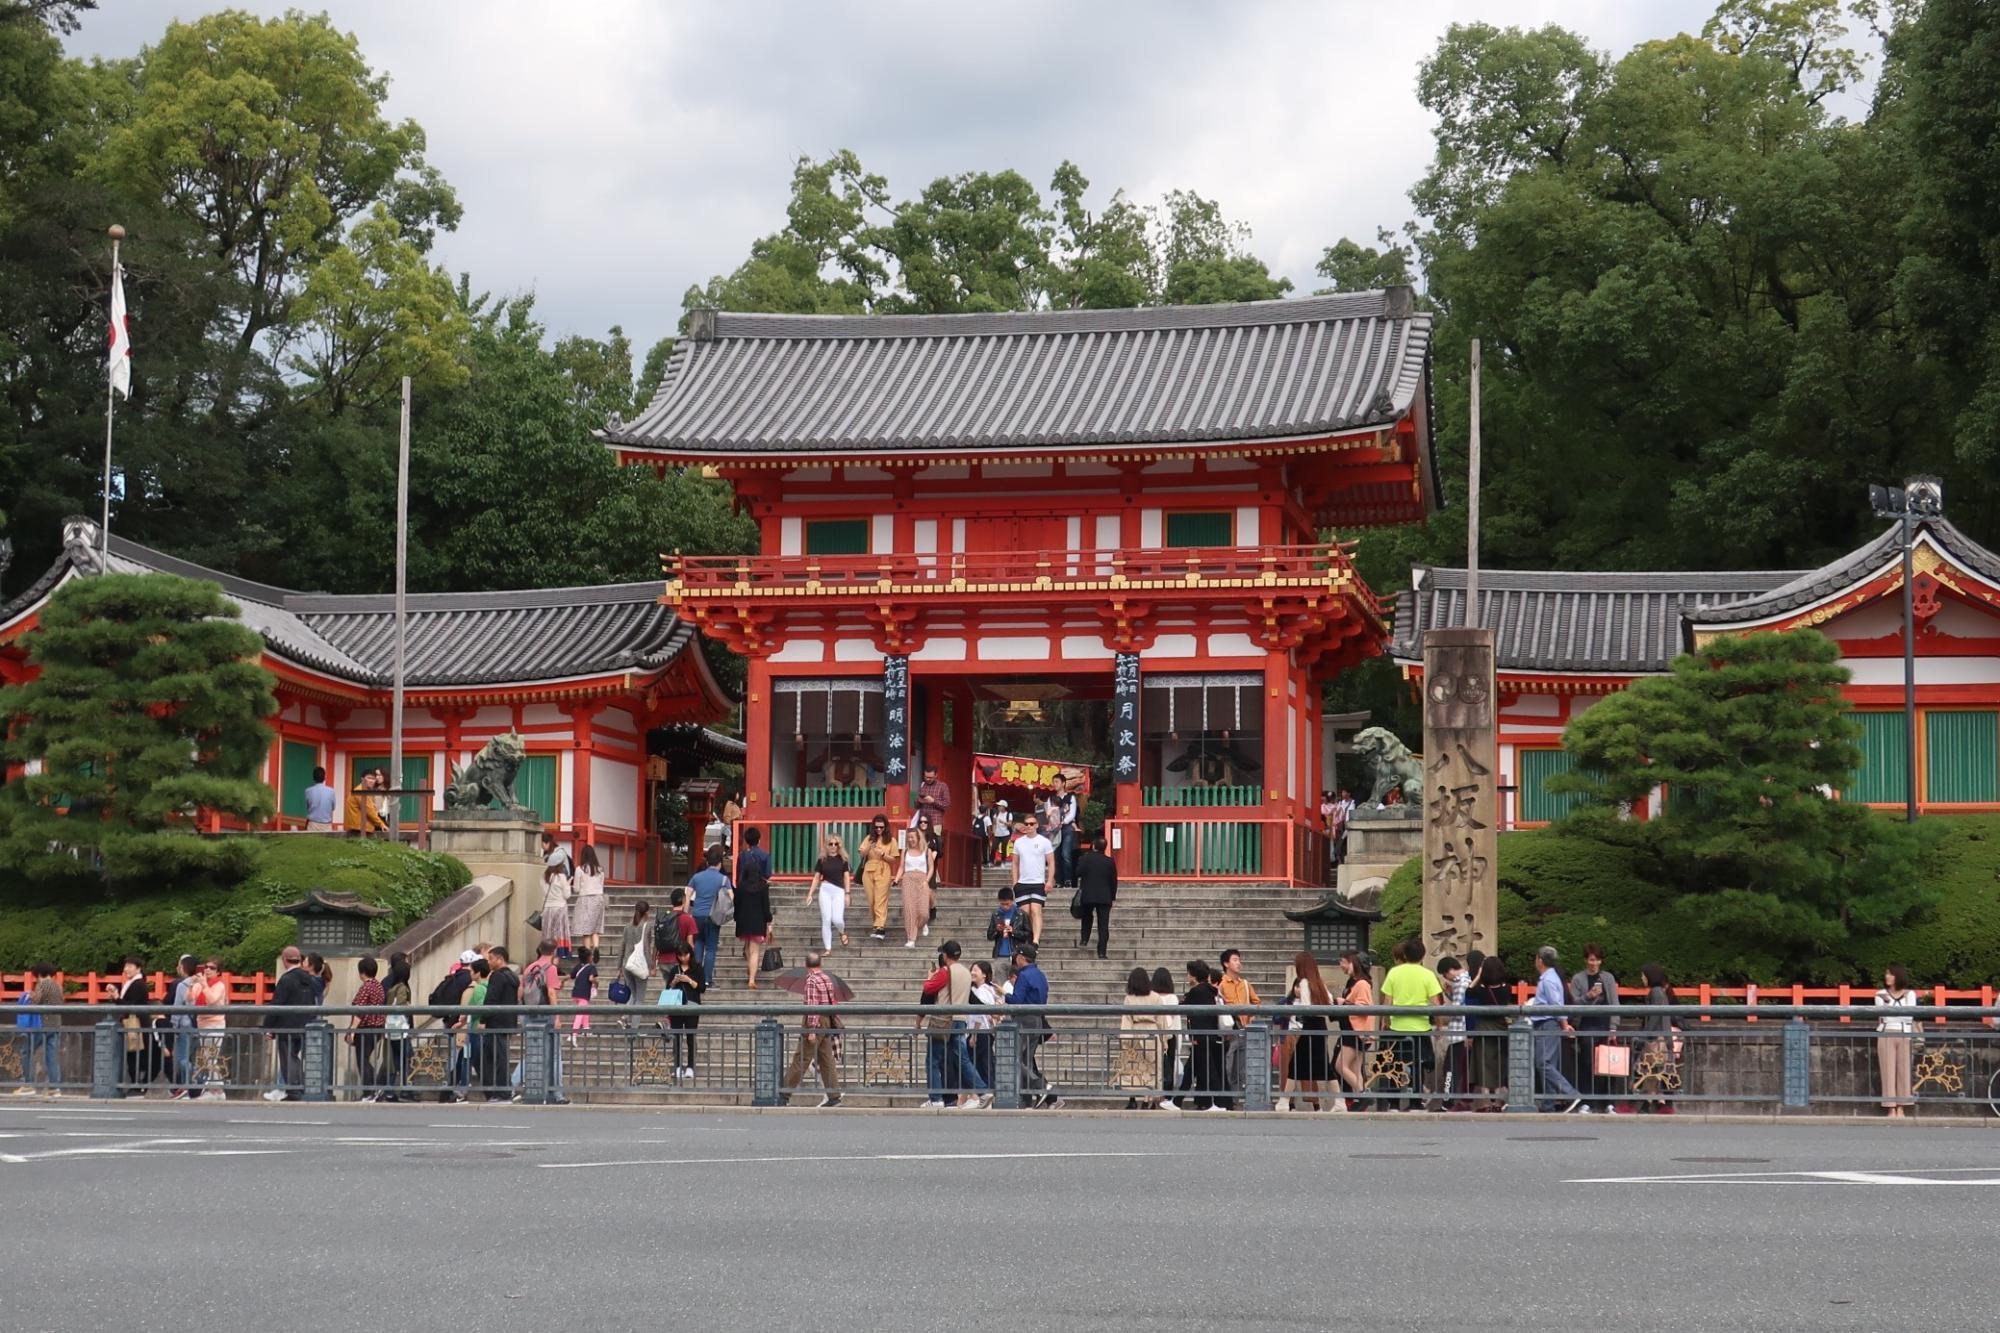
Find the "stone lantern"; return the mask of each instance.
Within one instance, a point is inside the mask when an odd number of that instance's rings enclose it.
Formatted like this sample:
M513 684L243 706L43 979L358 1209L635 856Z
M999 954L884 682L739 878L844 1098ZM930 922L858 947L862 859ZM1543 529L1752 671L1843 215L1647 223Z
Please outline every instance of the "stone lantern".
M1303 925L1303 948L1324 967L1336 965L1343 954L1352 951L1366 953L1369 947L1371 925L1383 919L1383 913L1378 910L1365 910L1347 903L1334 894L1327 894L1311 907L1285 913L1286 918Z
M337 893L314 889L302 901L273 908L276 913L295 917L297 925L297 944L301 950L319 953L327 957L358 957L373 952L370 931L372 920L390 915L390 909L365 903L354 893Z

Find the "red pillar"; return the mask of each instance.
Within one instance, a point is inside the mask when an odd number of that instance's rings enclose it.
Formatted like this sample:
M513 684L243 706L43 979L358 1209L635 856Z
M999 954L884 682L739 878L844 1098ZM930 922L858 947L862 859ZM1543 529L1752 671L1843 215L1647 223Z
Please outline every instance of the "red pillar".
M771 771L772 717L771 674L767 658L752 656L748 659L744 719L744 734L747 751L745 761L745 813L756 818L768 817Z
M601 701L573 706L570 711L572 722L572 749L574 770L572 806L574 828L585 843L594 843L595 836L591 810L592 755L594 748L593 716L604 707Z

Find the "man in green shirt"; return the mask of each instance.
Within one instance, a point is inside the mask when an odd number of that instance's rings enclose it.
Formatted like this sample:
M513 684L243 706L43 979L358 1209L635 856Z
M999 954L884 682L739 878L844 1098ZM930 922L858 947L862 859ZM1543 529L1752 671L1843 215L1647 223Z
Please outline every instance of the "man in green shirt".
M1399 1066L1405 1071L1408 1099L1390 1103L1390 1109L1413 1111L1421 1109L1423 1088L1432 1056L1430 1034L1437 1020L1424 1014L1396 1014L1388 1019L1389 1045ZM1380 990L1382 1004L1415 1007L1443 1005L1443 987L1435 974L1421 963L1426 951L1422 940L1414 935L1395 947L1392 955L1396 961L1383 979Z
M482 1026L478 1014L479 1007L484 1005L490 980L491 968L488 958L480 957L470 965L473 981L464 998L467 1011L464 1022L463 1037L467 1053L470 1086L487 1085L490 1092L489 1072L482 1067L485 1063L479 1030Z

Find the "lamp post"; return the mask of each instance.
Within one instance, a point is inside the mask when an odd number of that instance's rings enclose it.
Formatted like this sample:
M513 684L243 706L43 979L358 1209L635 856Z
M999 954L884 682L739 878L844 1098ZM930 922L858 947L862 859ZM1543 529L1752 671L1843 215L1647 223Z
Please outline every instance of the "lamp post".
M1924 520L1942 517L1942 482L1936 477L1911 477L1901 488L1870 485L1871 505L1875 516L1895 518L1900 523L1904 665L1904 692L1906 784L1906 819L1913 824L1918 818L1917 736L1913 576L1913 556L1916 531Z

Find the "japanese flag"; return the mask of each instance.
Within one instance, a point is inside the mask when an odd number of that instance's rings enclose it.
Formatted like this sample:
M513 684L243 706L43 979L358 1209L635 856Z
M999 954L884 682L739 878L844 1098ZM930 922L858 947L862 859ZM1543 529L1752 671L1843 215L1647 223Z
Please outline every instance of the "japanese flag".
M123 397L129 399L131 376L131 346L128 329L126 304L122 283L122 265L114 269L111 297L111 313L109 337L109 369L110 387Z

